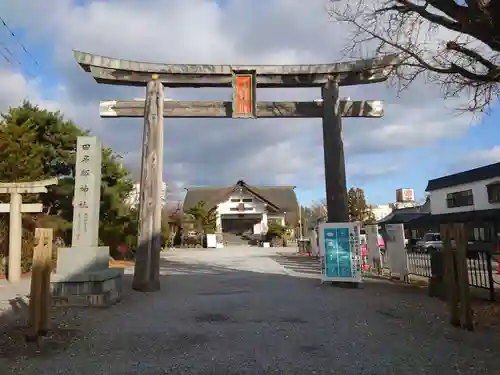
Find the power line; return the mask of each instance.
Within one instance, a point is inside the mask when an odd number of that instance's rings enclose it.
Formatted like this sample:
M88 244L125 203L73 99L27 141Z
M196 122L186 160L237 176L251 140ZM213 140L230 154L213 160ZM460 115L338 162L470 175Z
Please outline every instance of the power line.
M4 19L0 16L0 23L4 24L3 25L8 31L11 35L17 42L28 56L32 59L35 64L35 65L39 66L38 62L36 60L13 31L8 25Z
M2 51L2 55L9 63L13 64L12 60L18 64L19 66L23 67L23 66L19 60L4 43L0 41L0 47L3 47L3 51L4 49L10 57L8 57Z
M0 41L0 56L4 58L10 65L14 65L14 62L22 68L24 68L20 61L2 41ZM6 55L5 51L6 52L8 53Z
M0 54L9 64L13 64L12 63L8 57L0 50Z
M9 64L12 66L18 65L24 72L26 74L31 77L35 77L34 76L20 61L3 42L0 41L0 57L3 57L7 62Z
M3 46L6 51L10 56L14 57L14 55L7 46L3 45L5 46ZM3 44L1 41L0 44Z

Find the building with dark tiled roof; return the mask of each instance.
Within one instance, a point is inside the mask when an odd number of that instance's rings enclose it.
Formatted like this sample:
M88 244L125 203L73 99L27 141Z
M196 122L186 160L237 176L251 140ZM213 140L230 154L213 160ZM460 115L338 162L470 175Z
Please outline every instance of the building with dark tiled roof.
M429 196L430 208L430 213L410 221L410 226L418 226L439 231L439 225L446 223L464 223L466 228L466 235L470 241L497 244L500 238L500 162L429 180L426 190Z
M251 186L241 180L232 186L222 187L197 187L187 188L183 208L185 212L202 201L209 207L217 209L217 231L222 232L242 233L250 231L254 234L263 234L267 232L268 222L273 220L283 225L295 228L298 222L298 213L299 207L294 186Z
M474 212L495 210L500 209L500 163L496 163L481 167L437 178L429 181L426 190L429 194L430 198L432 215L455 214L474 211Z
M430 213L430 199L427 199L423 205L416 206L412 207L406 207L394 209L390 214L383 218L377 221L378 224L391 224L400 223L405 224L410 222L420 217L424 216L428 216Z
M462 185L472 184L480 181L491 180L498 180L500 176L500 162L465 171L429 180L426 190L428 192L450 188Z

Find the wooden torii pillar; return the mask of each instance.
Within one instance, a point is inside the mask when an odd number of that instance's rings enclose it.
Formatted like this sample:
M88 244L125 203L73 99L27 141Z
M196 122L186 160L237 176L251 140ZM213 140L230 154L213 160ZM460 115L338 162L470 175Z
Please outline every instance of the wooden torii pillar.
M348 222L348 212L344 151L341 133L341 117L383 117L383 102L374 100L366 101L339 100L339 86L357 85L382 82L386 80L393 65L399 63L396 54L378 58L329 64L307 65L192 65L147 63L112 58L74 51L75 59L85 71L90 72L98 83L132 86L147 86L146 100L100 102L101 117L144 117L144 126L141 175L139 241L133 287L137 290L148 291L159 289L159 258L161 231L161 203L160 194L162 181L163 141L163 117L210 118L214 117L245 118L295 117L308 118L322 118L328 222ZM184 87L233 87L233 102L211 101L164 101L164 86L173 88ZM255 102L256 87L272 88L321 87L322 100L309 102Z

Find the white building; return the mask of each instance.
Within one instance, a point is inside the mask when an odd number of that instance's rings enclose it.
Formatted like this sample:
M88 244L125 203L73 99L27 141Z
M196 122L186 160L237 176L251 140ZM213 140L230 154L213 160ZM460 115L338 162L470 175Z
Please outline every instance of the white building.
M479 241L493 242L500 238L500 163L493 164L454 174L438 178L429 181L426 190L429 194L431 215L430 219L436 222L461 222L465 223L470 240Z
M377 221L378 221L386 217L391 214L394 210L398 210L400 209L416 207L418 205L414 202L396 202L387 204L379 205L373 205L372 207L372 211Z
M416 207L419 205L415 202L395 202L390 204L391 207L392 205L392 209L399 209Z
M393 211L393 207L392 204L385 204L381 205L373 205L372 208L371 208L376 220L378 221L387 216Z
M210 208L216 207L216 227L217 232L240 234L247 232L255 234L266 234L269 221L275 221L282 225L287 225L293 228L297 225L298 215L298 203L293 186L274 186L258 187L250 186L240 180L232 187L200 187L188 188L183 207L185 212L203 201Z
M496 209L500 209L500 163L495 163L490 165L434 179L429 181L426 190L430 194L431 209L431 213L435 215L471 211L476 211Z
M140 183L136 183L135 185L134 183L133 189L129 197L126 202L130 207L138 206L139 205L140 195ZM165 206L166 203L167 187L166 183L164 183L163 182L161 191L160 196L162 202L162 206Z

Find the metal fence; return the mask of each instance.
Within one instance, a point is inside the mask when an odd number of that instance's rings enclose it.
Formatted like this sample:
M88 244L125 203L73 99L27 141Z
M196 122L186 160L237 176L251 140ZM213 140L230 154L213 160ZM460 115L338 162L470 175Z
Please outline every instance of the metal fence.
M490 300L494 300L494 289L493 268L492 263L493 259L491 253L488 251L474 250L467 250L467 260L469 284L470 286L488 290L490 295ZM431 254L409 250L407 253L408 274L429 278L432 276L431 259Z
M424 277L429 278L432 276L431 263L431 258L430 254L426 253L412 252L407 252L407 257L408 273L411 275L415 275Z

